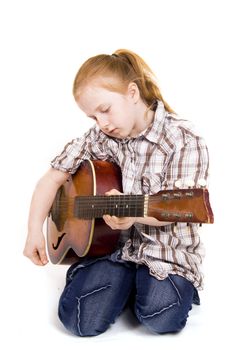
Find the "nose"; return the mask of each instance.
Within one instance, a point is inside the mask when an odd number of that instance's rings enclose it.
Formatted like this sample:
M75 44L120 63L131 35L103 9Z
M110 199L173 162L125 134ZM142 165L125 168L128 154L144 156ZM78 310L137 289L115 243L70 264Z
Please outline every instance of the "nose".
M96 119L97 117L97 122L100 128L106 130L107 130L109 126L109 122L107 118L102 116L97 116Z

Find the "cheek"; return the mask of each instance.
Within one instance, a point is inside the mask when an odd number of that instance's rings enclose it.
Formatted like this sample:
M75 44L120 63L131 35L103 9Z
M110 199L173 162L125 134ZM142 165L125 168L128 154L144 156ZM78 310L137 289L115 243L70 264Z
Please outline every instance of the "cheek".
M112 123L117 125L120 127L128 127L132 125L134 120L134 114L131 108L126 104L122 104L116 108L113 109L111 114L110 112L109 118L110 117Z

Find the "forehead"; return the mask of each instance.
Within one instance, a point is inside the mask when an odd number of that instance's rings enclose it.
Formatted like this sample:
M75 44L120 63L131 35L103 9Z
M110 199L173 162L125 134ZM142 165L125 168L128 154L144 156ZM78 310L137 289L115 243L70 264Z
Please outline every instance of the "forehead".
M89 114L91 111L91 113L99 107L105 107L106 105L118 100L124 96L121 93L114 91L109 90L108 88L104 87L97 83L91 83L93 84L89 84L84 87L79 95L76 99L77 102L80 108Z

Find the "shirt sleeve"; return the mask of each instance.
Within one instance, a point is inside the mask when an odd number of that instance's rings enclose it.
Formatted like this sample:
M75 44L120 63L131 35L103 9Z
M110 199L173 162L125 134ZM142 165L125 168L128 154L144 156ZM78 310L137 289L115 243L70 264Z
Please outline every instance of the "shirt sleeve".
M101 140L101 136L97 127L95 125L85 133L82 137L74 139L70 142L66 144L63 150L60 155L56 156L50 163L52 167L58 170L65 172L69 172L70 174L74 174L82 162L83 160L94 159L98 159L107 160L108 155L104 154L101 144L103 140Z
M168 189L173 189L177 187L181 188L194 187L199 187L203 184L206 188L208 184L209 172L209 157L207 145L202 137L198 136L191 134L193 135L188 135L186 142L184 142L182 146L175 151L168 165L164 182L162 187Z

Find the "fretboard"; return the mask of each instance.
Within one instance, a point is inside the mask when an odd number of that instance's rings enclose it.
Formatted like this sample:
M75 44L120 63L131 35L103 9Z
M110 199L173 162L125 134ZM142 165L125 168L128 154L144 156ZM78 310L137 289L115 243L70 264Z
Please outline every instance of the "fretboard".
M81 219L87 219L100 218L106 214L113 215L119 217L144 217L144 205L145 199L144 195L113 195L109 196L101 195L96 196L79 196L75 198L74 212L74 216Z

